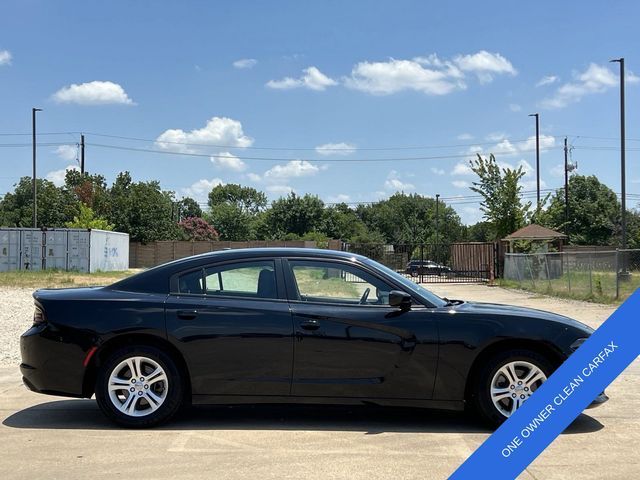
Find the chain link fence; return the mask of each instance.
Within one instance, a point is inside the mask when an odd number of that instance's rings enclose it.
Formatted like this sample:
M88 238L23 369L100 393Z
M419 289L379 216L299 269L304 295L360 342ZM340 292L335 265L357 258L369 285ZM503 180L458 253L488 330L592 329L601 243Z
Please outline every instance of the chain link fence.
M503 282L508 286L514 286L535 292L578 299L606 301L611 300L623 300L640 287L640 250L614 250L610 251L569 252L530 254L505 254Z

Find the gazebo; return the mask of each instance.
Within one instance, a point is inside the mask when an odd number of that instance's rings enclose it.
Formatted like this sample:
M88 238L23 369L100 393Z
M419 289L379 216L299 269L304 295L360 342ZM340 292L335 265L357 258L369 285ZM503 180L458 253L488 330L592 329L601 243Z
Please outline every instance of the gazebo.
M508 243L507 253L514 253L514 242L519 241L527 241L541 243L545 245L543 250L547 251L549 244L555 244L560 251L563 243L568 237L564 234L536 224L530 224L512 233L504 238L503 241Z

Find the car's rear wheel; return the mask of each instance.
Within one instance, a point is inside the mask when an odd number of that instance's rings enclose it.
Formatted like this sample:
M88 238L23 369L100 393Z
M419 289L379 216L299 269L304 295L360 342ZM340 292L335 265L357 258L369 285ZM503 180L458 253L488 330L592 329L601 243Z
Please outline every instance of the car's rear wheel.
M553 365L546 357L534 351L520 349L502 352L491 358L480 371L474 392L475 406L484 419L494 426L498 426L511 416L547 379L553 371Z
M106 416L116 423L128 427L152 427L168 420L177 412L181 405L183 388L179 372L172 358L156 348L147 346L126 347L113 353L107 360L99 371L96 386L96 397L98 405Z

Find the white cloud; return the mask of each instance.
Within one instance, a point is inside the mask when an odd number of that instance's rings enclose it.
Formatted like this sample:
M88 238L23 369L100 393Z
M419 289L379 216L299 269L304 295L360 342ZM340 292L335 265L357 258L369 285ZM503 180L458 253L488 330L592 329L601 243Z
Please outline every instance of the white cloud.
M6 50L0 50L0 66L11 65L12 59L12 55L10 51Z
M323 91L328 87L337 85L336 81L322 73L317 67L312 66L303 70L303 74L301 77L297 78L286 77L280 80L271 80L267 82L266 86L273 89L284 89L305 88L316 91Z
M455 137L459 140L470 140L474 139L473 135L472 135L468 133L462 133Z
M513 76L517 74L517 70L513 66L510 61L498 53L491 53L483 50L474 54L468 55L460 55L454 58L455 64L463 71L475 73L481 83L487 83L493 81L493 75L508 74Z
M444 169L439 168L435 167L431 167L431 172L436 175L443 175L446 173Z
M293 188L287 185L270 185L266 187L266 190L270 193L284 196L296 191Z
M239 158L228 152L222 152L210 158L212 163L217 167L221 169L230 170L238 172L244 171L246 168L246 164Z
M509 106L510 111L515 112L520 112L522 109L521 105L513 103L512 102Z
M452 180L452 185L457 188L466 188L470 186L470 183L466 181L462 180L454 180L453 182Z
M350 195L341 193L336 195L330 196L326 200L330 203L338 203L349 202L351 199Z
M568 82L558 87L554 94L541 102L541 107L552 109L559 109L580 101L585 96L604 92L611 88L618 86L619 82L619 77L610 69L606 67L591 63L585 71L581 73L573 73L573 82ZM626 78L627 82L636 83L640 80L635 74L629 73Z
M390 190L399 191L408 191L415 190L415 186L410 183L401 181L401 180L396 178L392 178L386 180L384 185L386 189Z
M108 81L92 81L87 83L77 84L73 84L63 87L52 95L53 100L59 103L74 103L80 105L88 106L114 104L130 105L134 104L125 91L119 84Z
M257 60L252 58L242 58L244 59L240 59L233 62L233 67L237 69L250 69L254 67L257 63Z
M183 194L203 203L207 201L209 192L216 186L225 184L220 178L214 178L210 180L208 179L201 179L197 181L190 186L182 189Z
M78 149L76 145L59 145L55 150L55 154L59 156L62 160L69 161L77 159Z
M472 225L483 219L483 213L480 209L479 202L477 206L465 206L460 209L456 209L457 213L460 215L462 223L466 225Z
M75 165L68 165L66 168L58 170L52 171L46 174L46 179L52 182L59 187L64 185L65 180L66 172L70 170L79 170L79 167Z
M353 144L342 142L338 143L329 143L317 146L315 149L317 153L324 156L335 155L350 155L356 151L356 146Z
M495 155L504 154L508 155L516 153L518 150L508 139L504 139L495 145L491 151L491 153L494 153Z
M260 182L262 179L260 175L252 172L250 172L246 174L246 177L251 181L255 183Z
M196 145L208 146L248 147L252 145L254 140L244 134L242 125L239 121L224 117L212 117L203 128L186 131L179 129L168 129L157 137L156 144L159 148L176 152L185 153L195 153L199 150Z
M555 137L549 135L541 134L539 140L540 150L543 151L547 149L551 148L555 146ZM536 139L535 135L527 138L527 140L520 145L519 149L524 151L531 150L535 150L536 146L535 145Z
M468 163L465 163L461 162L457 164L456 164L453 169L451 173L451 175L458 176L475 175Z
M320 168L305 160L293 160L283 165L281 164L276 165L264 173L264 179L283 179L295 177L311 176L317 174L320 170Z
M407 182L403 182L400 178L400 176L396 170L391 170L388 175L386 180L384 184L384 188L389 191L395 191L393 192L402 191L411 191L416 189L415 185Z
M554 75L543 76L534 86L539 87L552 84L557 82L558 80L559 82L559 77Z
M434 68L428 66L424 59L404 60L391 59L385 62L361 62L354 66L350 76L345 79L345 84L350 88L375 95L389 95L405 90L411 90L420 92L430 95L445 95L453 91L467 88L456 71L438 66Z

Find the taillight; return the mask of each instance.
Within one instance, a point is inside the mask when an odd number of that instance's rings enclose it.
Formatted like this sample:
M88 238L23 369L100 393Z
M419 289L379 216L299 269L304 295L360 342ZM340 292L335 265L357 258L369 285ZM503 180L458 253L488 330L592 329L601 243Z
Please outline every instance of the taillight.
M44 312L40 307L36 306L34 311L33 322L34 326L42 324L46 322L46 318Z

